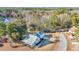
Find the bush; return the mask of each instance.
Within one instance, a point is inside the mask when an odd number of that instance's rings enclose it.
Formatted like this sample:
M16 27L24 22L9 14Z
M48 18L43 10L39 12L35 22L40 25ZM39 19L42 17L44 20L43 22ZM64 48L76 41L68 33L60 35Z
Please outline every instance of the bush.
M22 35L26 34L27 26L26 25L26 21L24 20L17 20L11 23L7 24L7 31L10 36L14 39L21 39L22 37ZM17 34L18 34L18 35L17 36Z
M6 24L2 21L0 21L0 36L2 36L6 31Z

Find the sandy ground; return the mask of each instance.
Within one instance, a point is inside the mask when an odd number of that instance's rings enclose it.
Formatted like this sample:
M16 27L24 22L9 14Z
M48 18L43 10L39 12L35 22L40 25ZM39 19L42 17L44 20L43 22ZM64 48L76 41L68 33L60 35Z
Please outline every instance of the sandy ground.
M42 47L38 48L36 47L33 49L27 46L20 46L16 48L14 48L10 47L8 43L4 43L4 44L1 48L0 46L0 51L60 51L58 50L59 46L59 42L55 43L52 43ZM75 44L68 44L67 49L67 51L79 51L79 44L73 45ZM55 36L59 36L59 33L55 33L51 35ZM50 34L52 33L48 33Z
M33 49L27 46L23 46L15 48L10 47L8 43L4 43L4 46L0 47L0 51L56 51L58 47L58 43L49 44L45 46L38 48L36 47Z
M0 47L0 51L60 51L58 50L59 46L59 43L48 44L48 45L38 48L37 47L33 48L33 49L27 46L22 46L15 48L10 47L8 43L4 43L4 46ZM79 44L77 45L72 44L68 44L68 48L67 51L79 51Z
M15 48L10 47L8 43L4 43L2 47L0 47L0 51L57 51L58 49L58 47L59 43L52 43L39 48L36 47L33 49L27 46L23 46ZM51 34L50 32L49 34ZM57 35L56 33L55 35Z

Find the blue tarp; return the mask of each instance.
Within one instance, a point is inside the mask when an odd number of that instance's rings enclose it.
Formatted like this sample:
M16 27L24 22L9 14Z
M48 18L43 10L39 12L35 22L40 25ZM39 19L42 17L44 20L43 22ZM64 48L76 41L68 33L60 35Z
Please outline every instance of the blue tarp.
M40 38L40 39L44 37L46 35L42 32L37 32L35 35Z
M29 34L29 38L26 34L26 37L21 41L24 42L26 44L33 46L41 47L46 45L50 43L49 39L50 41L50 37L45 35L45 34L41 32L37 32L35 35Z
M40 41L40 37L39 39L38 37L31 34L30 33L28 38L27 36L21 41L24 42L26 44L33 46L34 46Z

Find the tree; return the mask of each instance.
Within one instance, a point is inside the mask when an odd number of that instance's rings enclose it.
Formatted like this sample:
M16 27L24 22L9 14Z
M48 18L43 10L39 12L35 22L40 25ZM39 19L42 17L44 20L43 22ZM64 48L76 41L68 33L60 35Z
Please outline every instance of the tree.
M66 14L60 14L58 17L58 24L62 27L60 28L65 28L65 26L68 27L67 25L67 21L69 25L69 22L71 26L70 20L71 22L70 17L70 15Z
M6 31L6 24L2 21L0 21L0 36L2 36Z
M73 13L71 16L72 25L74 26L77 25L79 15L77 13Z
M14 38L14 35L17 40L19 38L20 40L25 33L26 35L27 28L26 21L22 19L23 20L19 19L15 21L8 24L7 25L7 31L9 35L13 38ZM18 34L18 35L17 36L17 34Z
M51 29L55 29L57 25L57 15L54 14L54 16L53 14L50 21Z

